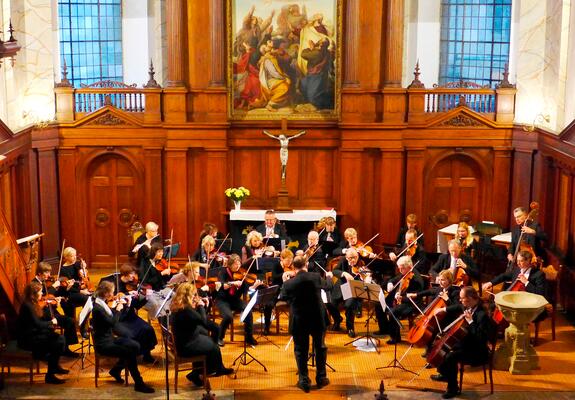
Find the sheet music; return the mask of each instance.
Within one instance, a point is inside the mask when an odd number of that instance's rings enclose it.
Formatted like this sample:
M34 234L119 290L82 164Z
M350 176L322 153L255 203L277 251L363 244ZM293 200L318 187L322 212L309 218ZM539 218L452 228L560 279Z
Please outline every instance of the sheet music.
M81 327L87 317L91 312L93 308L93 305L92 298L90 295L87 300L79 315L79 324Z
M246 307L242 313L241 318L240 316L240 321L243 323L248 314L249 314L256 303L258 294L257 290L250 300Z
M385 299L385 295L382 289L381 288L379 294L378 299L379 301L381 306L382 306L383 311L385 311L387 306Z
M324 289L321 289L321 298L323 302L323 303L327 304L328 302L327 295Z
M344 301L352 297L352 293L351 288L349 282L345 282L347 283L341 285L341 290Z

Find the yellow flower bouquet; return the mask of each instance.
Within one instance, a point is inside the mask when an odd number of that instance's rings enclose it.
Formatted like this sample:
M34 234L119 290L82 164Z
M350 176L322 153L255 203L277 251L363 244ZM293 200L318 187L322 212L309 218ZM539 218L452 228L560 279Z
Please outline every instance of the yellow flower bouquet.
M237 188L229 188L225 190L225 195L229 198L235 202L241 201L243 200L250 195L250 191L246 188L242 186L241 186Z

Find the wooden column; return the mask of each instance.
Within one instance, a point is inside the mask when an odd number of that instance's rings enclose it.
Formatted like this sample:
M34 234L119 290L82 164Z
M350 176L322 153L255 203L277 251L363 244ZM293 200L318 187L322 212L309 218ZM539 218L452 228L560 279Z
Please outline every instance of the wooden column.
M225 41L224 34L224 27L225 25L223 8L224 2L221 0L211 0L210 4L211 26L210 32L211 34L211 77L209 85L211 87L223 87L225 84L224 61L224 45Z
M182 0L166 0L166 18L167 46L168 60L167 87L180 87L185 86L184 76L185 72L184 63L185 59L184 55L185 35L186 1Z
M403 49L404 13L404 0L387 0L386 21L385 50L385 59L383 64L384 72L384 87L401 87L402 73Z
M162 185L163 176L162 173L162 148L144 148L144 159L143 157L145 172L144 197L147 199L144 203L144 215L139 216L140 222L144 225L149 221L153 221L160 225L161 232L170 233L165 231L168 229L162 224L163 220L163 200L162 187L166 189L166 193L169 193L169 187L166 185Z
M345 56L344 77L343 88L358 88L360 85L357 76L357 69L359 42L359 0L349 0L346 2L345 29Z

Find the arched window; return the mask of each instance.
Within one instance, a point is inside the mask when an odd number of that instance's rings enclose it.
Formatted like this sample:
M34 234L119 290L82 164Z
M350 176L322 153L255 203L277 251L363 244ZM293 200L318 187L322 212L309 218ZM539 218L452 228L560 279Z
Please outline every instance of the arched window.
M492 87L502 79L502 74L505 65L509 59L511 16L511 6L512 0L441 0L441 37L439 83L443 83L462 80L474 82Z
M68 78L75 88L83 84L88 84L103 80L123 81L122 31L121 0L58 0L58 11L61 64L67 63Z

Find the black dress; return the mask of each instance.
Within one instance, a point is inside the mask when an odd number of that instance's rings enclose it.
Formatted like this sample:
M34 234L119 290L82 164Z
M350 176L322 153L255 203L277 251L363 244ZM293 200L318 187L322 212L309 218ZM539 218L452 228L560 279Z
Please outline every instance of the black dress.
M64 277L68 279L74 279L75 281L71 288L69 290L61 286L58 290L58 295L64 297L67 301L62 302L61 305L66 316L75 319L75 308L84 306L89 296L81 293L80 292L80 285L82 280L79 272L82 268L80 259L73 264L69 265L62 265L60 272L60 277Z
M215 295L215 304L223 318L220 325L220 339L223 340L227 329L231 323L233 316L233 311L242 312L246 305L242 299L243 293L247 290L248 286L244 281L241 287L237 287L233 286L227 289L224 289L224 284L231 281L234 281L232 273L229 268L224 268L220 274L219 279L222 285ZM244 320L244 330L247 342L253 341L253 317L251 311Z

